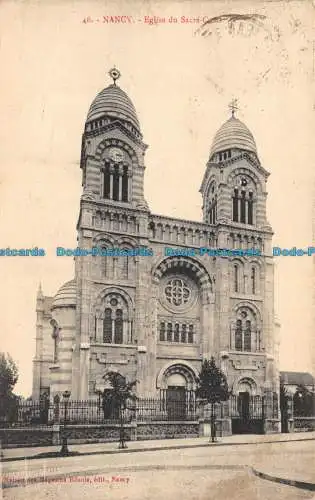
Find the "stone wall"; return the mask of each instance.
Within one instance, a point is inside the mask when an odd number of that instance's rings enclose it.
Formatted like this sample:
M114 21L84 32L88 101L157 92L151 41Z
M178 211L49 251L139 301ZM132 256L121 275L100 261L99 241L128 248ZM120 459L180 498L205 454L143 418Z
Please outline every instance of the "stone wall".
M294 420L294 432L300 432L315 431L315 416L311 417L295 417Z

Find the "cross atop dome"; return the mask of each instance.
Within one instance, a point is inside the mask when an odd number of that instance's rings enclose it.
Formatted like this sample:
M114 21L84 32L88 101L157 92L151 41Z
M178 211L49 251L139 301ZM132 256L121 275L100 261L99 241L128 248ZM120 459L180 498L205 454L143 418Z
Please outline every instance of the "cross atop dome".
M239 108L238 107L238 100L234 98L229 104L228 106L231 111L232 117L234 117L235 113Z
M113 80L115 86L116 84L116 80L118 80L120 78L121 74L119 70L114 66L112 69L111 68L108 74Z

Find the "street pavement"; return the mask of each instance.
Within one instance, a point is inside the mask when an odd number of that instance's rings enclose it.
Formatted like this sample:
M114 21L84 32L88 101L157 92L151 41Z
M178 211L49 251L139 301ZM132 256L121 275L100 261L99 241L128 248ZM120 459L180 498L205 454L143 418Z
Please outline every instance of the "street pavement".
M85 444L69 443L69 450L77 452L81 454L108 453L121 453L137 451L145 451L150 449L179 448L209 446L209 438L202 437L198 438L153 440L133 441L127 443L127 450L119 450L117 442ZM299 433L259 435L253 434L218 437L217 442L212 446L228 446L238 444L242 444L246 445L256 443L256 444L278 442L284 441L311 440L315 440L315 432L302 432ZM3 449L2 454L4 459L29 458L43 453L58 452L62 446L57 446L14 448Z
M252 468L271 475L315 483L314 471L315 441L308 432L306 436L299 435L300 441L293 441L292 436L284 442L279 442L281 435L273 436L241 436L235 436L234 441L230 439L228 446L220 445L207 445L207 439L185 440L187 447L174 449L175 445L183 445L183 440L167 440L173 444L166 449L155 449L156 443L151 442L151 451L141 452L103 454L104 445L84 445L90 447L100 447L100 454L44 459L2 462L2 474L3 486L13 486L3 490L4 498L9 500L26 498L56 500L60 497L64 499L84 499L93 495L93 499L134 500L178 500L194 499L203 500L260 500L268 498L279 500L313 498L314 492L308 490L269 481L253 475ZM188 445L194 441L199 441L201 446ZM253 441L245 446L239 443L246 441ZM160 446L166 448L166 441L160 442ZM149 442L141 442L143 449ZM130 447L141 443L127 443ZM70 448L78 450L79 446L74 445ZM269 437L272 442L263 442ZM229 438L222 438L221 444ZM116 443L111 445L111 451L115 447ZM35 484L31 482L36 480L42 480Z

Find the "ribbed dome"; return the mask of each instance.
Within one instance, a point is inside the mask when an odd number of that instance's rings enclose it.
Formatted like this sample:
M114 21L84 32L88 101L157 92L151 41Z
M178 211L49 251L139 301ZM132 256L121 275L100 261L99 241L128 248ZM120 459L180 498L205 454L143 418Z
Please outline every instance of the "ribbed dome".
M62 285L62 286L58 291L56 295L54 296L52 304L52 308L62 307L69 306L75 306L76 304L76 282L74 278L73 280L69 281Z
M101 91L95 98L90 107L87 117L87 122L106 116L118 118L126 121L130 123L140 132L140 126L134 105L126 93L118 86L114 84L112 84Z
M253 152L257 155L257 151L256 144L254 138L252 134L245 124L238 119L233 116L225 122L217 132L214 138L211 150L211 156L215 153L229 149L236 148Z

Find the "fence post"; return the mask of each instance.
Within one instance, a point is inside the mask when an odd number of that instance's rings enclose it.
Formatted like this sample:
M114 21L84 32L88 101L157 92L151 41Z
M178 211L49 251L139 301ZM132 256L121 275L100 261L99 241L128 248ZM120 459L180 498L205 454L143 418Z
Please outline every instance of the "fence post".
M288 427L288 431L289 433L294 432L294 409L293 398L293 394L289 394L287 401L287 411Z
M57 445L61 444L60 443L60 398L58 394L56 394L53 399L53 425L52 440L52 444Z

